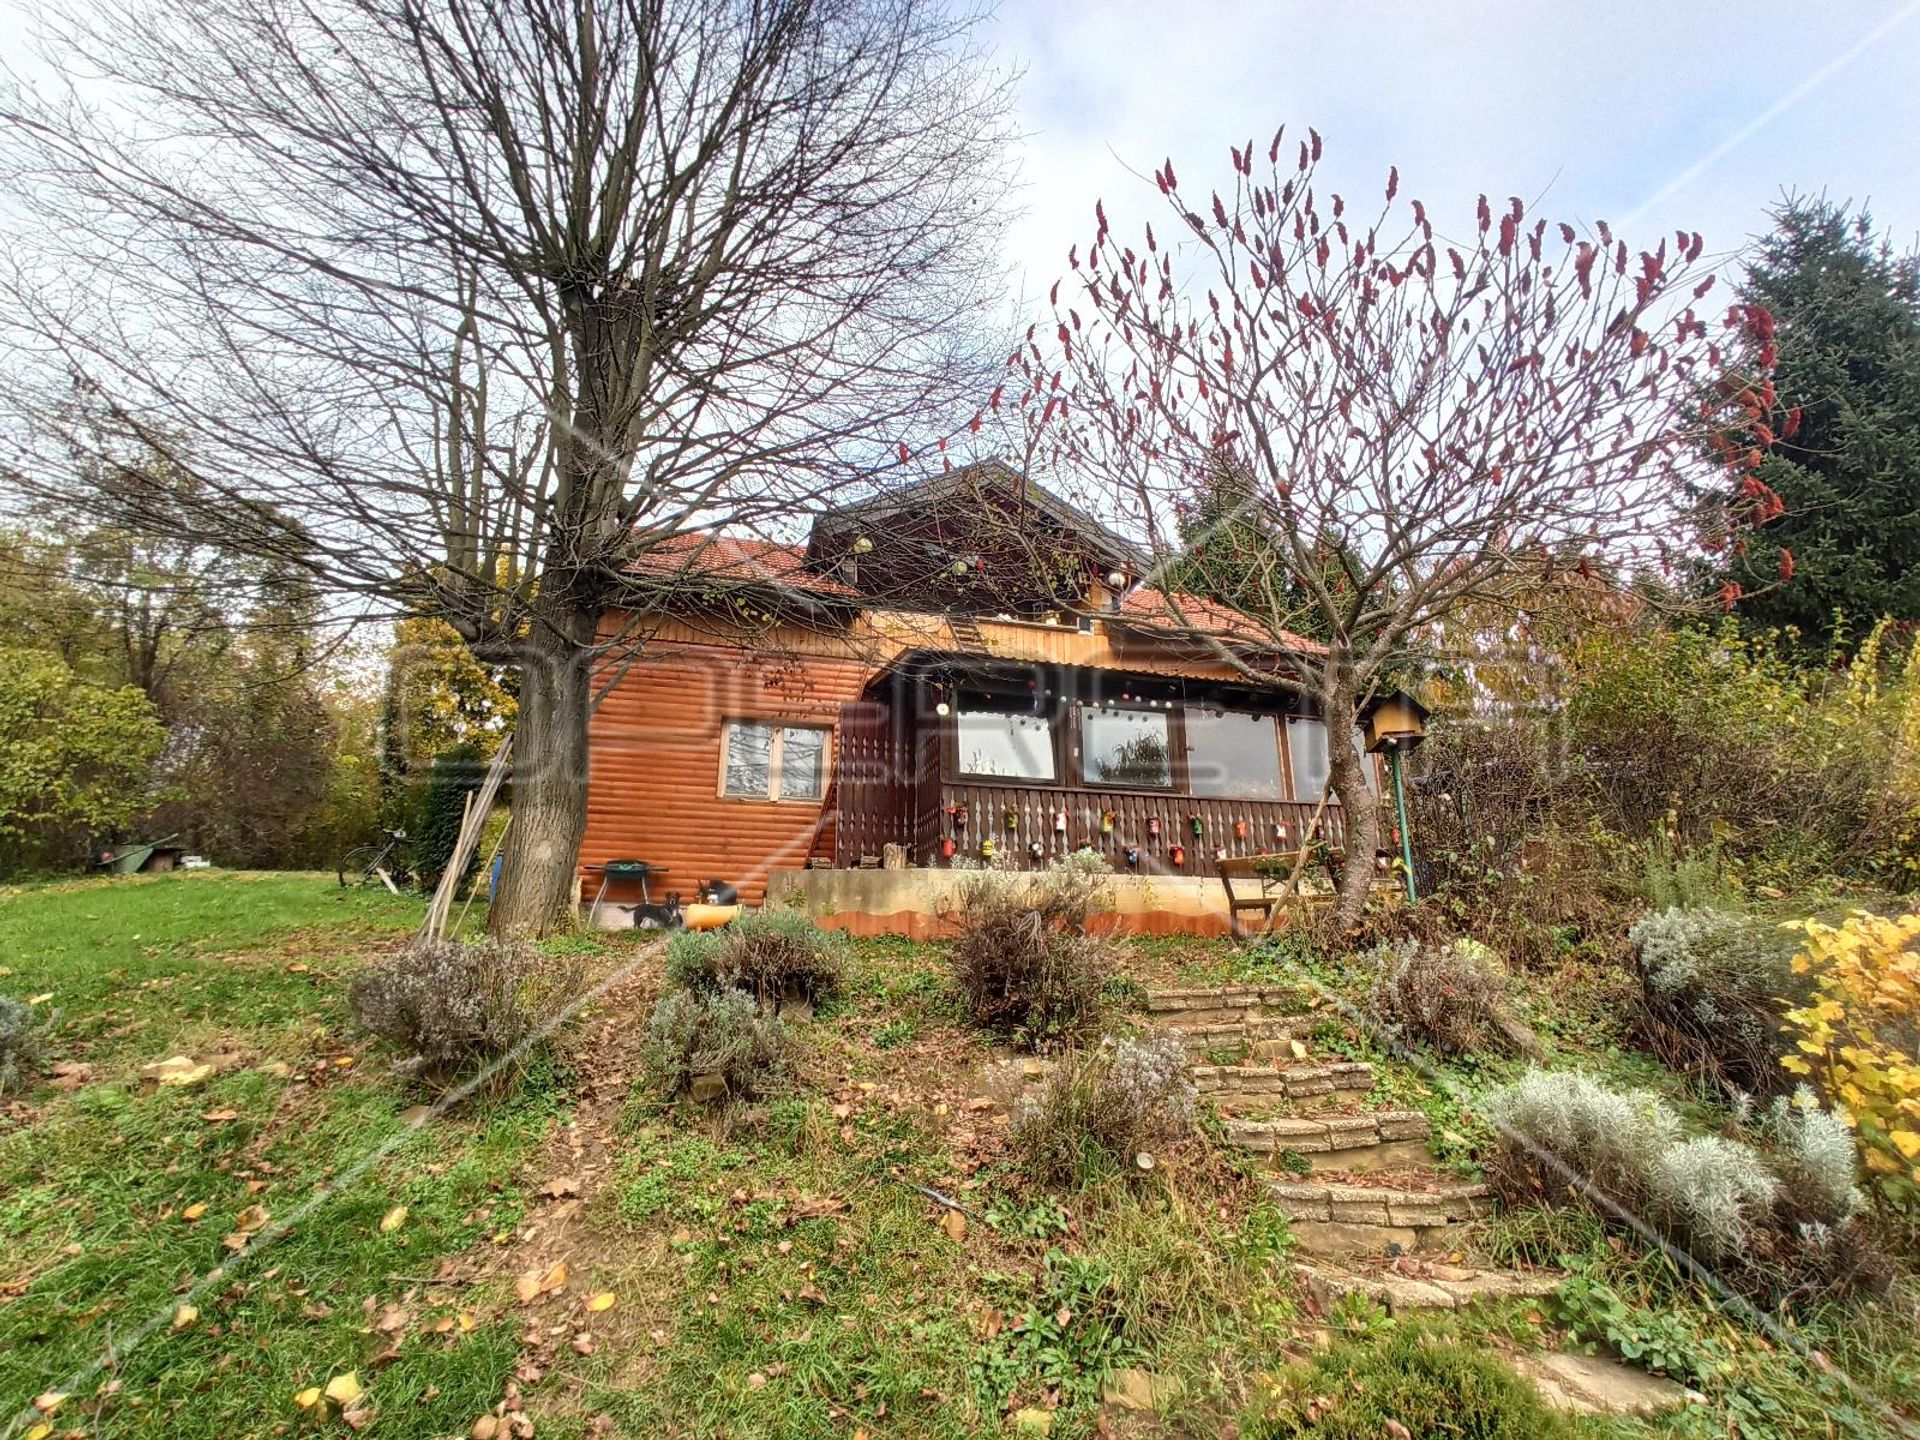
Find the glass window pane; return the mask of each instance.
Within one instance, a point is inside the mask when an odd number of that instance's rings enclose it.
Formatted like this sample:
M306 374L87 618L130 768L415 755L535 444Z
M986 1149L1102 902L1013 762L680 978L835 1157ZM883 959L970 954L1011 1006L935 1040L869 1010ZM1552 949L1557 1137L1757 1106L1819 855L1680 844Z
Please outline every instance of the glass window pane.
M761 724L730 723L727 732L724 792L727 796L766 798L770 795L772 727Z
M956 717L958 769L961 773L1023 779L1051 781L1055 773L1050 721L1042 716L962 709Z
M1291 716L1287 720L1294 798L1302 800L1317 801L1326 788L1330 771L1326 728L1319 719Z
M1087 782L1150 788L1169 788L1172 781L1168 725L1169 715L1154 711L1111 710L1085 705L1080 710L1082 725L1082 778Z
M1190 708L1185 713L1191 792L1206 797L1282 800L1287 798L1281 767L1276 723L1272 717Z
M819 799L823 791L826 731L809 728L785 728L782 733L782 751L780 777L780 799Z

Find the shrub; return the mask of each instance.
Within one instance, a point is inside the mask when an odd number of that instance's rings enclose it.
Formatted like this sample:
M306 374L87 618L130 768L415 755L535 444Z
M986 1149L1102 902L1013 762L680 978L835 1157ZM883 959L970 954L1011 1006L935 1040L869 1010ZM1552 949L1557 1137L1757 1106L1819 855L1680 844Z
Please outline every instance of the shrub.
M1781 1300L1827 1298L1853 1289L1883 1289L1888 1269L1859 1220L1844 1132L1817 1109L1795 1117L1777 1108L1767 1128L1780 1152L1773 1163L1749 1145L1719 1136L1683 1137L1678 1117L1660 1099L1644 1091L1614 1092L1581 1074L1532 1072L1490 1098L1487 1111L1502 1135L1501 1149L1488 1165L1488 1176L1510 1201L1552 1203L1580 1194L1573 1181L1584 1181L1604 1220L1617 1224L1625 1213L1744 1291Z
M643 1055L650 1083L669 1098L699 1091L696 1080L711 1080L729 1098L753 1100L784 1090L793 1078L793 1042L786 1024L742 990L729 989L710 994L678 989L661 998L650 1017Z
M1025 874L987 869L965 874L953 903L958 932L948 956L971 1019L1033 1047L1091 1032L1099 1020L1103 985L1113 967L1110 946L1083 933L1085 922L1106 884L1105 875L1074 856L1043 871Z
M1793 974L1792 957L1796 944L1787 930L1760 917L1725 910L1668 908L1646 916L1628 931L1637 959L1642 991L1640 1027L1651 1049L1671 1068L1704 1075L1728 1089L1766 1097L1784 1092L1791 1082L1779 1063L1787 1047L1782 1027L1787 1008L1811 993L1809 983Z
M1485 1350L1402 1326L1383 1339L1338 1343L1309 1364L1282 1374L1271 1396L1248 1415L1243 1431L1251 1440L1378 1440L1387 1435L1446 1436L1461 1440L1560 1440L1571 1433L1567 1422L1501 1359Z
M1046 1183L1067 1183L1109 1166L1135 1171L1137 1158L1159 1142L1179 1138L1193 1131L1197 1113L1196 1095L1184 1049L1173 1036L1106 1041L1093 1054L1065 1059L1034 1089L1021 1096L1014 1108L1010 1137L1014 1152L1030 1175Z
M390 958L372 964L355 976L349 991L350 1012L361 1027L410 1054L409 1066L428 1082L443 1083L471 1065L505 1055L526 1040L579 990L578 962L542 956L524 944L488 939L473 943L444 939L415 943Z
M669 941L665 975L670 986L712 995L727 990L746 991L770 1009L790 999L813 1003L831 993L838 984L847 943L844 936L824 930L794 911L779 910L744 913L723 930L712 932L676 932Z
M1444 1054L1460 1055L1491 1048L1529 1052L1536 1048L1532 1035L1512 1016L1507 1003L1507 985L1496 957L1483 946L1466 939L1447 944L1424 944L1411 938L1380 944L1366 958L1374 972L1369 1005L1377 1021L1400 1037L1429 1044Z
M1920 1208L1920 949L1920 914L1891 919L1855 911L1840 927L1807 921L1805 950L1792 961L1795 972L1813 977L1814 993L1809 1002L1791 1009L1784 1018L1793 1047L1781 1062L1786 1071L1811 1078L1858 1135L1871 1184L1882 1198L1901 1209Z
M22 1088L38 1075L44 1062L43 1042L44 1030L30 1006L15 997L0 995L0 1095Z
M475 796L483 786L489 763L476 745L464 741L433 759L412 827L412 854L416 877L423 890L438 886L451 860L465 816L469 796ZM469 856L457 888L466 889L485 856L477 850Z

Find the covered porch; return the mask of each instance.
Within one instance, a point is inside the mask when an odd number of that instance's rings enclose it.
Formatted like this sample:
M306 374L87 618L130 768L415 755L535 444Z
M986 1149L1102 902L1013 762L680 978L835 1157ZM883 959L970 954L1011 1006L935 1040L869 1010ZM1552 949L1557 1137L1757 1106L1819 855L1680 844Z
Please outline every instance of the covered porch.
M1047 662L1007 663L923 651L880 674L840 715L831 792L832 861L841 870L893 864L950 869L957 861L1036 869L1074 851L1091 848L1123 876L1213 876L1221 859L1296 852L1312 828L1336 850L1345 842L1344 816L1336 799L1320 805L1327 782L1327 733L1304 696L1292 688L1199 675Z

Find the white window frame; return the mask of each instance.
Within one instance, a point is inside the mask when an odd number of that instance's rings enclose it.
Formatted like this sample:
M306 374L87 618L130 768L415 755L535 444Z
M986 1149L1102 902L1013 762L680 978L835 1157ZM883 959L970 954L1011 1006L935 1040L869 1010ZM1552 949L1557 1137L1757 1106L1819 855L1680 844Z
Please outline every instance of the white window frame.
M730 717L722 723L716 794L721 800L749 803L817 804L824 798L830 784L833 747L833 727L827 724L768 717ZM767 728L771 731L768 760L768 780L766 793L738 794L727 790L730 751L735 730L741 727ZM785 736L788 731L807 731L822 735L821 766L818 793L787 797L781 793Z

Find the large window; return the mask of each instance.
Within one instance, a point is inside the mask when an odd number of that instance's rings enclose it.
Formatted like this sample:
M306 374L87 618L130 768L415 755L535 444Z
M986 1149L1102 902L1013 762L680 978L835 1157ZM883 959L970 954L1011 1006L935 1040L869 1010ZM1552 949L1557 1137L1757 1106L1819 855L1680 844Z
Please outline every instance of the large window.
M1272 717L1192 707L1184 712L1191 792L1202 797L1266 800L1285 800L1288 796L1282 771L1276 723Z
M725 797L779 801L818 801L825 792L828 731L822 727L785 725L755 721L728 721L723 730L722 776L721 793Z
M1082 750L1082 778L1086 783L1145 788L1169 788L1172 783L1171 750L1169 739L1169 714L1161 711L1110 709L1088 705L1080 707Z
M1301 800L1317 801L1326 789L1330 773L1326 726L1317 718L1290 716L1287 721L1287 736L1290 755L1294 798Z
M962 774L1051 782L1056 776L1051 723L1045 716L974 708L963 704L956 717L957 767Z
M1317 801L1329 784L1330 768L1327 731L1323 722L1316 718L1294 716L1288 718L1288 739L1295 799ZM1351 742L1360 760L1363 780L1369 789L1375 788L1376 782L1373 760L1364 753L1362 733L1355 729Z

